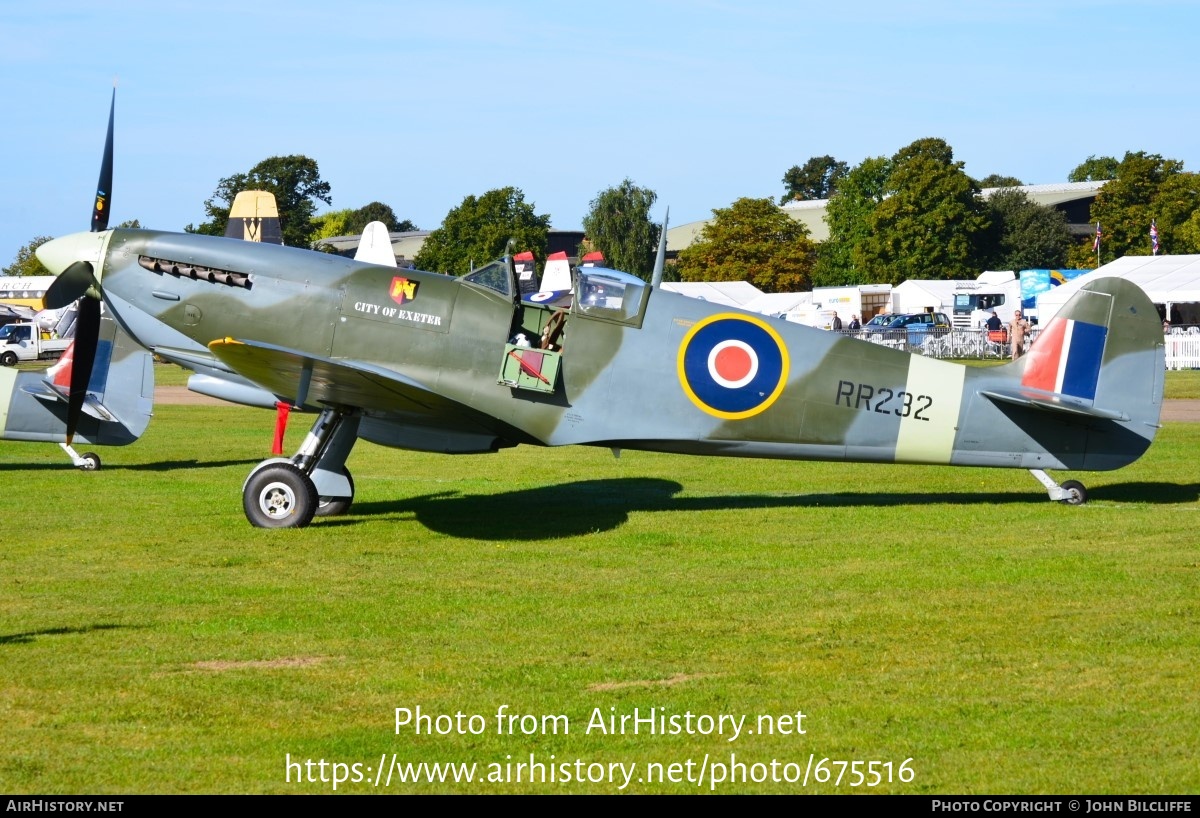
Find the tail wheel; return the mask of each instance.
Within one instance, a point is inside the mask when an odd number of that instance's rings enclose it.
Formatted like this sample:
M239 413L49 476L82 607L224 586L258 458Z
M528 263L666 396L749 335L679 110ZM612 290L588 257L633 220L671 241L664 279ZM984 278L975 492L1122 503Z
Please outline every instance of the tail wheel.
M1069 480L1062 483L1060 487L1063 493L1061 502L1068 505L1081 505L1085 503L1087 499L1087 493L1083 484L1074 480Z
M263 528L298 528L307 526L312 520L317 508L318 500L316 489L310 478L298 468L288 463L276 463L260 468L252 474L243 491L243 507L247 518L252 525Z

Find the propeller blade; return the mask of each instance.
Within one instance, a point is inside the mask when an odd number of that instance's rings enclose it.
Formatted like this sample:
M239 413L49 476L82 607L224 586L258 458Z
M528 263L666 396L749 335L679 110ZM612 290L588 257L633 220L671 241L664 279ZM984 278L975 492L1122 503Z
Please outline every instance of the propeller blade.
M51 284L45 294L43 301L45 309L60 309L69 305L83 296L89 288L99 286L93 274L93 267L91 263L86 261L76 261L68 266Z
M98 300L91 298L84 298L80 301L75 329L74 354L71 371L66 424L67 445L71 445L80 418L95 360L99 338L101 315L101 306Z
M113 169L113 142L115 103L115 86L112 95L106 140L97 190L91 221L91 231L96 232L101 232L107 229L111 204L111 193Z

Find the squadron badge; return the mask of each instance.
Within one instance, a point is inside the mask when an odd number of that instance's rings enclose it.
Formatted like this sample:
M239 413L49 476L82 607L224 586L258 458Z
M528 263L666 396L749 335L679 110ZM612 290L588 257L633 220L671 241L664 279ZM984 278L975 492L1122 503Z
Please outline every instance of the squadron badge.
M419 282L410 280L406 278L397 276L392 279L389 295L397 304L404 304L411 301L415 298Z
M787 349L781 337L767 322L751 316L725 313L708 317L695 324L684 337L678 353L678 375L685 394L701 410L713 416L733 420L749 418L766 410L779 398L786 382L789 366Z

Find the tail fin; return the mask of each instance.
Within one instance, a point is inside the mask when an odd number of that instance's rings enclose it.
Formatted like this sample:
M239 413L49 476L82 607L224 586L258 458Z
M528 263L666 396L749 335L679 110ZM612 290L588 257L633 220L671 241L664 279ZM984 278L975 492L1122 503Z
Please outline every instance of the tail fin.
M1088 441L1087 469L1115 468L1136 459L1152 441L1158 428L1162 404L1165 358L1161 323L1153 303L1137 285L1120 278L1107 277L1085 284L1040 332L1028 355L1001 371L1012 376L1008 383L983 390L981 394L996 401L1119 424L1123 443L1106 449L1098 435Z
M273 194L267 191L240 191L232 203L225 233L227 237L274 244L283 244L281 228L276 199Z
M387 266L396 267L397 262L386 225L378 221L372 221L365 226L354 260Z
M153 397L153 361L150 353L139 346L109 317L102 318L96 356L75 441L98 445L126 445L139 438L147 426L152 413ZM72 348L56 366L44 371L19 371L7 368L0 370L0 439L61 443L66 441L67 394L69 389Z

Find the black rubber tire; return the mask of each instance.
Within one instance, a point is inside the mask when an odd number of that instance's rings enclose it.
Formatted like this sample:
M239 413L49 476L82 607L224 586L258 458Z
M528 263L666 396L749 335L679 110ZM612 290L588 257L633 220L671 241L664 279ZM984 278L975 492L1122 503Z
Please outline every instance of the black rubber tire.
M243 491L243 506L246 517L252 525L262 528L302 528L312 522L318 503L317 492L310 478L298 468L290 464L280 463L262 467L252 474Z
M79 456L82 461L78 468L83 471L98 471L101 467L101 460L99 456L92 452L86 452Z
M1081 505L1087 502L1087 493L1083 484L1078 481L1073 480L1063 481L1060 487L1064 494L1060 502L1069 505Z
M0 357L0 365L7 366L14 366L18 361L17 355L11 351L5 351Z

